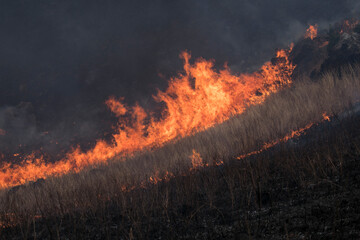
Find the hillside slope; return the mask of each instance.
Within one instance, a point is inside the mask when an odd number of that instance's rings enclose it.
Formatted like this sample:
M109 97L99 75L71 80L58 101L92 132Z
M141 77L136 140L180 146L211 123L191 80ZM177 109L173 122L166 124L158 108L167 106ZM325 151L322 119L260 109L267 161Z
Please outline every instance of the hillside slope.
M100 164L87 170L58 177L51 177L0 191L0 239L7 239L206 239L301 239L306 238L327 239L331 238L356 239L360 237L360 211L359 207L360 191L359 166L360 148L358 103L360 99L360 70L355 56L347 54L347 46L352 46L354 54L359 39L354 27L347 31L339 32L336 44L331 44L331 31L325 35L299 41L293 48L293 61L299 65L295 68L293 85L267 97L263 103L249 107L242 114L235 116L220 124L165 145L161 148L140 152L125 159L115 158L107 164ZM315 64L308 64L306 59L314 60L304 49L307 44L314 46L310 52L320 57ZM328 47L322 44L328 41ZM324 51L318 55L316 51Z

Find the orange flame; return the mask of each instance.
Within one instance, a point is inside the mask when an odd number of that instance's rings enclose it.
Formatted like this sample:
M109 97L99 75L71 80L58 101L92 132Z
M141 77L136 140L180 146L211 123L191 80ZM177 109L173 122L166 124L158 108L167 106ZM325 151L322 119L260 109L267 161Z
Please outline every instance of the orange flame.
M192 168L189 170L194 170L198 169L202 167L204 167L204 163L202 158L200 154L194 149L193 148L192 155L190 157L192 165Z
M224 164L224 161L222 160L218 160L215 162L213 163L217 166L220 166Z
M103 140L98 140L93 148L88 151L84 152L78 147L68 152L64 158L52 163L47 163L42 156L38 157L33 154L24 157L24 161L18 165L7 163L0 167L0 188L4 188L46 177L59 175L71 172L78 172L88 166L103 163L116 156L123 156L147 148L159 147L172 140L193 134L229 119L232 115L241 113L250 105L262 103L268 95L275 92L291 83L291 75L295 67L287 58L292 49L292 45L289 50L281 50L277 52L277 57L273 63L269 62L265 63L260 71L250 74L233 75L227 65L220 71L214 70L214 62L211 60L197 59L194 64L189 63L191 57L188 52L184 52L180 55L184 60L184 73L171 79L168 87L164 92L159 90L154 97L155 101L165 103L166 107L159 121L154 117L154 113L148 112L137 104L132 107L128 107L111 96L105 103L115 115L122 118L129 117L131 121L120 120L119 126L113 135L113 139L110 143Z
M149 177L149 182L152 184L156 184L162 181L168 182L170 179L174 177L174 174L168 171L165 172L165 175L164 173L162 177L159 172L160 171L156 171L154 175ZM145 182L141 183L143 184L139 184L143 187L145 187Z
M293 131L289 134L282 138L268 143L265 143L260 150L258 150L248 153L241 155L238 157L236 158L240 160L250 156L258 154L280 143L281 142L286 142L292 138L301 136L305 131L311 128L314 124L315 123L309 123L303 128ZM330 117L325 113L322 114L323 119L319 122L327 121L330 121Z
M317 34L318 28L317 24L313 25L309 25L309 27L306 31L305 36L305 38L310 38L312 40L317 37Z
M329 117L325 111L322 115L323 119L323 121L330 121L330 115Z
M126 114L127 111L124 105L118 101L113 97L111 97L105 102L106 104L114 114L118 117Z

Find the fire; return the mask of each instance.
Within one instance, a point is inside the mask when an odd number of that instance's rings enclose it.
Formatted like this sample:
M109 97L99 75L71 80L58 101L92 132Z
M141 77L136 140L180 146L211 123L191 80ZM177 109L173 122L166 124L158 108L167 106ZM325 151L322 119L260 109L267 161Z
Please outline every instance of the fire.
M319 48L321 48L325 47L329 45L329 41L324 41L320 46L319 44Z
M217 160L217 161L213 163L217 166L223 165L224 164L223 160Z
M149 177L149 182L152 184L156 184L162 181L167 182L172 178L174 177L174 174L168 171L167 171L161 176L159 172L160 171L156 171L154 175ZM144 181L143 183L139 184L143 187L145 187L146 183Z
M126 114L127 111L124 105L120 102L115 99L115 97L110 97L105 103L114 114L118 117Z
M157 171L154 176L150 176L149 179L150 182L154 184L157 184L160 180L161 182L161 178L159 176L159 172Z
M192 165L192 168L189 170L195 170L200 168L204 166L204 163L202 158L200 154L194 149L193 148L192 155L190 157Z
M17 219L15 214L13 213L3 213L2 218L1 220L0 218L0 230L6 228L13 227L17 226L18 222L18 219ZM40 215L35 215L34 217L33 215L33 220L41 219L43 217Z
M309 27L306 32L305 34L305 38L310 38L312 40L317 37L317 34L318 28L317 24L313 25L309 25Z
M137 104L131 107L123 103L123 98L118 100L114 97L110 97L106 102L107 106L120 120L112 141L98 140L93 148L84 152L78 146L68 152L64 158L52 163L46 162L43 156L38 157L33 154L23 157L24 161L18 165L7 163L0 167L0 188L4 188L51 176L55 176L71 172L78 172L88 166L97 164L106 163L109 159L119 156L131 155L135 151L159 147L170 141L196 133L228 119L233 115L242 113L248 106L262 103L268 95L275 92L291 83L291 75L295 67L289 60L288 56L292 49L292 45L289 50L279 50L275 61L265 63L259 71L251 74L242 74L238 75L232 74L229 68L225 65L221 71L214 70L214 60L197 59L193 64L190 63L191 55L187 52L183 52L180 56L184 61L184 72L178 76L170 79L168 87L165 91L158 90L157 94L153 97L155 101L165 103L165 107L159 118L155 118L155 113L147 111Z
M282 138L268 143L265 143L260 150L258 150L248 153L242 155L236 158L239 160L243 159L250 156L258 154L280 143L281 142L286 142L295 137L299 137L300 136L307 130L311 128L314 124L315 123L309 123L304 127L297 130L293 131L289 134ZM321 122L327 121L330 121L330 117L324 112L322 115L323 119L322 118Z
M360 25L360 21L356 19L352 19L348 20L344 20L341 24L340 29L340 34L344 33L348 33L352 31L359 23Z
M330 118L326 113L325 111L322 115L323 117L323 121L330 121Z

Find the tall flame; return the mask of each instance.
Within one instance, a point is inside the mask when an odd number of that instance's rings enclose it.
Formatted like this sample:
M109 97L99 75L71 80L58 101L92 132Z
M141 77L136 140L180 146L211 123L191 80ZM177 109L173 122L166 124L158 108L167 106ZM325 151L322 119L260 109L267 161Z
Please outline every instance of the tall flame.
M129 107L122 103L122 99L118 100L114 97L110 97L106 102L107 105L114 114L119 117L119 126L113 135L113 139L110 143L103 140L98 140L93 148L84 152L78 147L68 152L64 158L52 163L46 162L42 156L38 157L33 154L24 157L24 161L18 165L7 163L0 167L0 189L51 176L64 174L72 171L77 172L87 166L102 163L116 156L130 154L136 151L148 148L160 147L171 140L190 135L227 120L233 115L242 113L250 105L262 103L268 95L291 83L291 75L295 67L289 60L288 56L293 46L288 50L278 50L276 61L264 63L260 71L250 74L233 75L226 65L219 71L214 70L214 61L200 58L196 60L194 64L190 63L191 54L183 51L180 56L184 61L184 73L170 79L168 88L164 91L160 91L153 97L155 101L165 103L165 109L161 113L160 119L154 117L155 113L147 111L137 104L133 107Z

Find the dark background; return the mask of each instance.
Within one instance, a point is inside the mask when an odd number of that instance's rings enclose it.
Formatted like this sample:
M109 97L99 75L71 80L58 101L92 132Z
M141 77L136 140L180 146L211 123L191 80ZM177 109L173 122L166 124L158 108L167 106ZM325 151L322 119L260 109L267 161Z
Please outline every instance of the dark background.
M272 57L275 48L285 47L303 35L308 25L316 23L325 30L329 25L346 17L356 16L360 11L360 4L355 0L298 0L294 1L282 0L249 0L199 1L191 0L181 1L159 0L122 1L114 0L100 1L88 0L64 1L42 0L0 0L0 129L6 130L6 135L0 135L0 152L6 153L17 152L25 152L42 147L44 151L56 153L76 143L80 143L85 146L94 142L94 140L112 132L111 126L117 121L106 108L104 101L111 95L125 97L125 101L130 105L137 101L142 106L148 109L154 107L150 96L156 93L156 88L164 90L167 85L167 79L182 70L182 61L177 57L182 50L190 50L194 58L203 57L207 59L213 58L220 67L227 61L234 72L252 71Z

